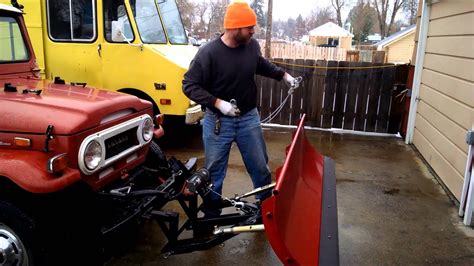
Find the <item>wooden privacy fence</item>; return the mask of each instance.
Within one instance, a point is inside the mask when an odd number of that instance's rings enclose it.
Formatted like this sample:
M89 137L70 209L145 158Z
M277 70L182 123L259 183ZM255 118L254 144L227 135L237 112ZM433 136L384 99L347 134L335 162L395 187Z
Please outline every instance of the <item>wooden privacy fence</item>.
M396 134L399 130L403 112L403 94L408 73L408 65L377 64L362 62L354 62L292 59L278 59L272 61L294 76L303 76L303 83L290 98L279 115L274 118L270 123L286 125L295 125L303 113L307 114L307 126L323 128L337 128L351 130L371 132L390 133ZM288 88L285 83L258 76L256 81L258 90L258 102L262 119L266 117L278 107L287 94Z
M380 63L385 63L385 51L369 50L351 50L347 52L345 61L354 62L359 62Z
M342 61L346 60L346 49L342 48L328 47L320 47L312 45L299 44L273 43L271 43L271 58L279 58L300 59L329 60ZM265 54L265 42L261 42L260 45L262 54Z

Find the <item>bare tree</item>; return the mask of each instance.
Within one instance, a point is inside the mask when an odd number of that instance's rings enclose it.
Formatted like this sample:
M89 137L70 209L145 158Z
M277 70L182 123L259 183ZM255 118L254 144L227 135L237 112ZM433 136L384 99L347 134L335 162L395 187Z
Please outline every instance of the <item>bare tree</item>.
M265 57L267 58L271 58L271 45L272 25L272 16L273 4L273 0L268 0L267 20L266 38L265 47Z
M306 27L308 31L309 31L328 22L332 22L337 23L335 14L331 7L327 6L328 7L313 9L307 17L306 20Z
M199 36L199 38L204 38L206 33L207 33L207 25L206 16L208 12L208 7L209 9L208 3L204 2L199 2L195 7L195 19L198 21L194 21L193 31L193 35L194 34Z
M300 13L295 22L294 36L296 39L300 39L301 37L307 33L306 28L306 22Z
M337 20L337 24L341 27L343 27L341 13L342 8L345 6L345 1L347 0L331 0L331 3L334 8L336 12Z
M195 12L196 6L192 1L188 0L177 0L177 5L180 12L183 23L185 28L189 33L193 32L194 21L196 16Z
M218 33L222 32L223 28L223 15L225 12L226 7L228 3L228 0L211 0L210 5L208 17L208 24L206 38L210 39L214 37L216 33Z
M403 3L403 0L373 0L373 4L377 12L377 14L381 36L385 37L389 35L392 27L395 21L395 18ZM387 27L387 18L390 17L390 21Z
M264 5L264 0L253 0L251 7L255 12L257 16L257 18L258 26L263 27L267 26L266 25L266 19L264 9L263 11Z
M403 6L403 10L406 12L409 25L412 25L416 23L418 7L418 0L404 0Z
M353 29L354 36L354 40L359 44L365 42L368 36L371 32L373 28L377 21L377 13L374 8L370 6L370 3L366 3L362 0L359 0L356 6L353 7L349 13L348 17L348 21L350 22Z

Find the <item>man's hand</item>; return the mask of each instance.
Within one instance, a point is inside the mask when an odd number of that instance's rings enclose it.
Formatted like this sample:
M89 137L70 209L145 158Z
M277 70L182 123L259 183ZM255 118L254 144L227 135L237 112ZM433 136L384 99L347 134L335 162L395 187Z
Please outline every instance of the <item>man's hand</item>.
M231 103L220 99L217 99L215 103L215 107L220 110L221 113L227 116L235 117L240 115L240 110L232 105Z
M291 88L295 87L297 83L296 79L294 78L289 74L285 72L284 76L283 77L283 78L287 85Z

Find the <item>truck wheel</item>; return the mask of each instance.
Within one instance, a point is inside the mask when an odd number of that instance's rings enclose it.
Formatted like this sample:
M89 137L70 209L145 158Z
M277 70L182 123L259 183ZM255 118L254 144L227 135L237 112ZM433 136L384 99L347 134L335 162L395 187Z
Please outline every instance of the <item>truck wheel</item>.
M33 265L33 257L30 244L32 243L34 225L35 225L34 221L26 214L11 204L7 202L0 201L0 265L11 265L28 266Z
M165 155L158 144L154 141L153 140L150 144L150 148L146 158L146 160L143 166L145 170L146 170L152 175L150 176L154 176L158 175L163 177L166 176L166 177L170 175L170 169L169 164Z
M159 145L154 141L152 141L150 147L150 153L153 154L154 158L160 162L161 163L165 162L167 161L166 157L164 153L161 149Z
M164 153L161 149L159 145L154 141L150 142L150 146L145 163L146 168L154 172L159 172L161 168L162 169L166 169L169 168L169 165L166 157Z

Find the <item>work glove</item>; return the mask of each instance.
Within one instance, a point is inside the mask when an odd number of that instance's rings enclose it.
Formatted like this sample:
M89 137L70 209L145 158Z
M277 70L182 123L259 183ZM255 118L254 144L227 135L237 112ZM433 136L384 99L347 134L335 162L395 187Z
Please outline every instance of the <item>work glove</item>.
M293 77L289 74L285 72L284 76L283 77L284 80L289 87L294 87L296 84L297 83L295 78Z
M219 99L217 99L215 105L216 108L220 110L220 112L224 115L233 117L241 115L240 114L240 110L234 105L233 105L229 102Z
M285 73L283 77L283 78L285 82L290 88L288 91L288 94L292 95L297 87L297 80L289 74L287 73Z

